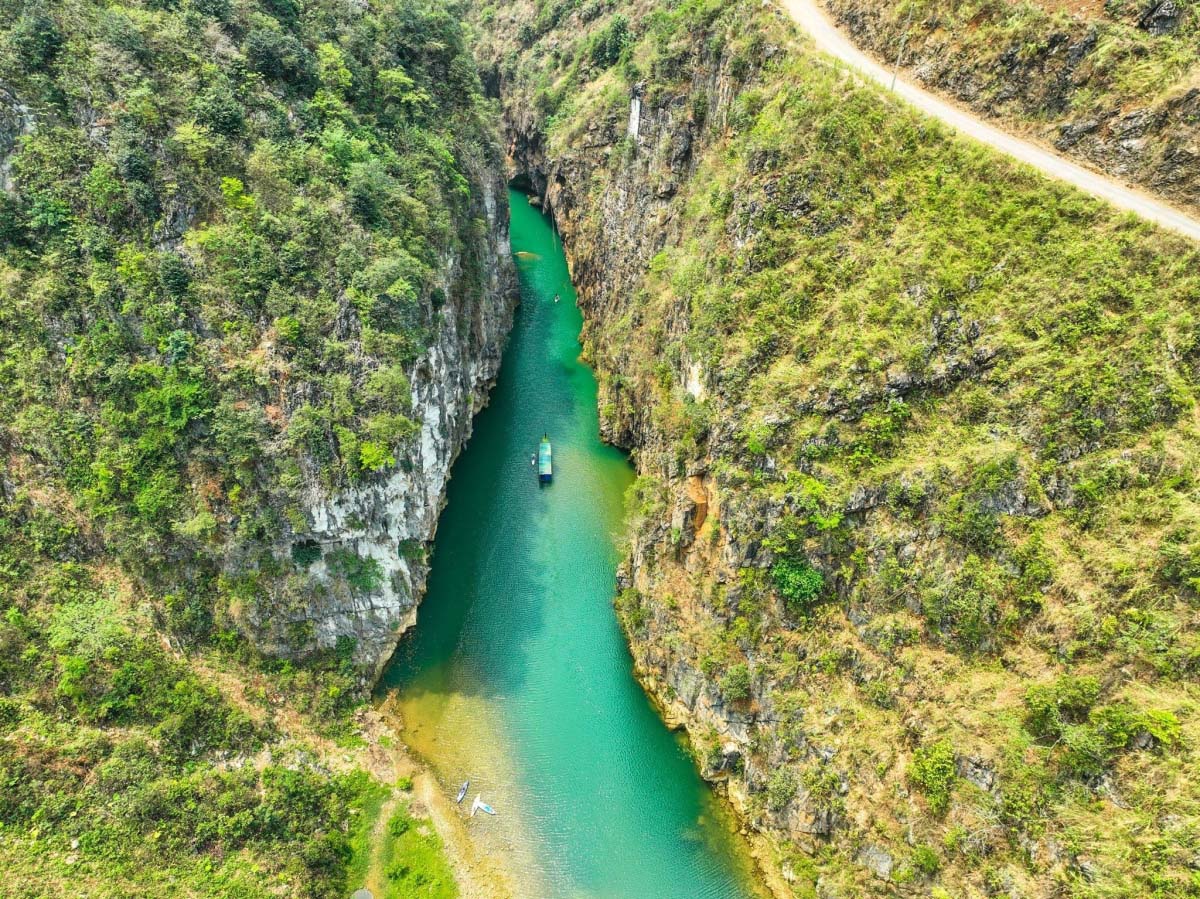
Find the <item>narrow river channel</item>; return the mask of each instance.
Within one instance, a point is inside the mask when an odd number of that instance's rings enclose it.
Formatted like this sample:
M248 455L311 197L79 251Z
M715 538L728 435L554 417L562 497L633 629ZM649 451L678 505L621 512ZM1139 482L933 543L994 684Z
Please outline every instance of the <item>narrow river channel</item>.
M440 522L428 591L416 626L385 673L382 689L398 689L406 741L433 769L447 791L471 778L464 814L477 792L499 812L495 818L479 814L467 824L480 851L508 871L518 896L533 899L728 899L757 896L745 846L731 832L727 815L702 782L680 740L666 729L636 682L612 605L623 496L634 475L622 454L599 441L594 374L578 359L581 321L564 256L548 220L514 191L510 226L523 297L491 404L477 419L473 438L455 465L447 507ZM529 460L544 432L554 441L554 481L540 488Z

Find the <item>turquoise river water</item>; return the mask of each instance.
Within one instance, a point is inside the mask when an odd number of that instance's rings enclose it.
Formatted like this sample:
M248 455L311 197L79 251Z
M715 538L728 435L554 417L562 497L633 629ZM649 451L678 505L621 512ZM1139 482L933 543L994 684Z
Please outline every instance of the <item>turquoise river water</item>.
M578 357L581 320L565 259L550 223L521 193L511 193L511 232L522 298L497 385L454 469L418 625L403 642L384 677L383 690L396 689L407 742L432 768L447 792L468 776L473 784L463 814L478 791L499 813L467 820L474 845L506 872L516 895L536 899L728 899L757 896L745 845L731 831L728 816L699 777L680 739L667 730L637 683L612 604L624 494L634 475L625 457L599 440L595 378ZM554 446L554 483L540 488L529 460L544 432Z

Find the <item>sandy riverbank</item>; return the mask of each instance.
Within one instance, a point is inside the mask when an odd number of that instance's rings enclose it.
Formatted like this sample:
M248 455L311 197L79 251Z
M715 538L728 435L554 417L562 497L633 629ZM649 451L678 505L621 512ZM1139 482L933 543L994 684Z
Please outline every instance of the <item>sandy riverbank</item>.
M430 768L416 757L403 742L403 721L391 696L364 714L364 736L373 750L372 773L383 782L394 783L401 777L411 777L413 784L413 797L410 808L413 817L428 817L441 839L463 899L510 899L514 895L510 873L479 851L468 831L466 805L460 806L453 801L452 786L441 784Z

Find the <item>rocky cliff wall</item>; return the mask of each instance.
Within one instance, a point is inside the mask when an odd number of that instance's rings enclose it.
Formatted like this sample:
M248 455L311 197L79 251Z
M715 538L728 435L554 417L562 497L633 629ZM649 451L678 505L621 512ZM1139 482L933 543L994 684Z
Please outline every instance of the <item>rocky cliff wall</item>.
M12 187L11 174L12 156L20 136L31 132L34 124L30 110L9 93L4 87L0 85L0 191L10 191Z
M728 796L749 829L766 837L795 896L1087 895L1092 883L1146 883L1147 875L1124 864L1118 846L1154 802L1140 784L1173 782L1171 737L1145 727L1158 711L1181 721L1184 666L1150 675L1143 651L1079 627L1096 597L1115 617L1132 599L1067 560L1102 557L1121 544L1164 598L1164 620L1188 621L1187 601L1146 556L1160 538L1121 517L1134 494L1095 489L1094 472L1136 458L1137 435L1174 429L1178 410L1144 374L1157 365L1140 350L1138 317L1085 337L1068 352L1035 321L1064 321L1094 293L1097 258L1129 288L1146 275L1158 285L1143 301L1184 314L1187 285L1154 263L1185 251L1168 240L1132 236L1106 211L973 150L809 56L778 12L754 3L576 5L563 2L488 7L478 41L485 81L501 98L513 175L525 179L559 226L585 315L584 352L598 372L603 436L631 451L639 474L617 601L640 679L673 725L686 728L703 774ZM1029 717L1039 691L1069 689L1076 676L1097 685L1092 726L1107 715L1129 713L1134 730L1111 738L1097 767L1073 768ZM1097 385L1107 364L1120 366L1122 402L1111 405ZM1152 875L1178 885L1190 877L1179 853ZM1104 551L1084 536L1102 519L1108 532ZM1132 239L1144 249L1139 262L1118 248ZM1163 497L1176 488L1150 478L1147 488ZM1081 246L1108 247L1082 265ZM1083 408L1098 427L1079 429Z
M503 101L505 138L513 177L525 180L559 229L585 317L582 343L599 379L603 438L632 452L639 476L656 484L649 513L636 515L617 585L624 596L671 597L648 616L617 602L626 624L637 675L672 727L685 729L693 741L704 777L718 787L756 831L773 833L786 844L809 834L831 833L830 813L798 801L773 811L751 802L751 791L762 792L769 772L751 760L762 743L759 722L773 718L766 684L755 684L747 697L733 704L722 697L715 672L700 667L706 631L727 623L708 593L718 585L736 584L739 570L763 563L758 542L737 537L744 522L760 533L781 510L742 507L735 496L727 509L710 465L733 438L733 418L714 424L709 454L681 462L675 439L664 430L655 389L632 374L644 368L644 347L623 341L612 325L628 318L640 325L646 310L643 281L657 253L683 239L686 229L680 191L695 174L698 158L725 133L738 95L755 79L757 66L780 50L764 46L762 58L749 67L735 46L710 51L697 36L684 71L689 75L669 91L651 91L639 81L617 102L587 115L567 134L547 135L544 122L521 91L507 92L503 70L490 73ZM690 359L679 358L669 366L674 387L704 401L716 374ZM661 320L663 341L679 341L690 329L688 305L679 302ZM795 876L785 861L784 875Z
M84 1L18 10L0 28L0 347L7 380L0 441L28 453L44 471L41 487L67 490L99 529L105 554L122 565L158 603L161 627L185 643L246 638L258 649L277 656L314 656L344 672L377 673L414 616L450 468L495 377L517 294L508 245L507 191L495 128L456 16L435 5L337 3L305 18L289 5L248 2L113 10Z
M501 171L480 172L479 193L472 211L482 223L477 246L467 248L482 270L481 280L465 279L461 257L450 255L442 259L441 290L449 300L440 313L441 325L433 342L411 368L411 416L420 426L405 457L385 475L334 492L313 483L303 494L304 527L291 532L275 549L281 560L288 560L296 545L316 545L323 556L307 568L304 585L284 582L247 620L257 642L268 652L285 655L317 648L333 648L341 637L354 639L356 661L377 678L405 631L415 623L429 568L428 560L453 463L471 435L473 416L485 405L499 368L518 295L508 240L507 187ZM340 551L378 564L378 581L364 590L331 571L328 558ZM301 643L294 638L298 628L306 635Z

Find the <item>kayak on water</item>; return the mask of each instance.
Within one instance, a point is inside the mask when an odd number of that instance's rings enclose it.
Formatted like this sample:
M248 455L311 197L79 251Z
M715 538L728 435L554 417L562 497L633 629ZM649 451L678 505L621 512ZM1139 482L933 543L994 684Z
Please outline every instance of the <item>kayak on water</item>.
M470 783L469 779L462 783L456 797L455 803L460 805L467 793Z

